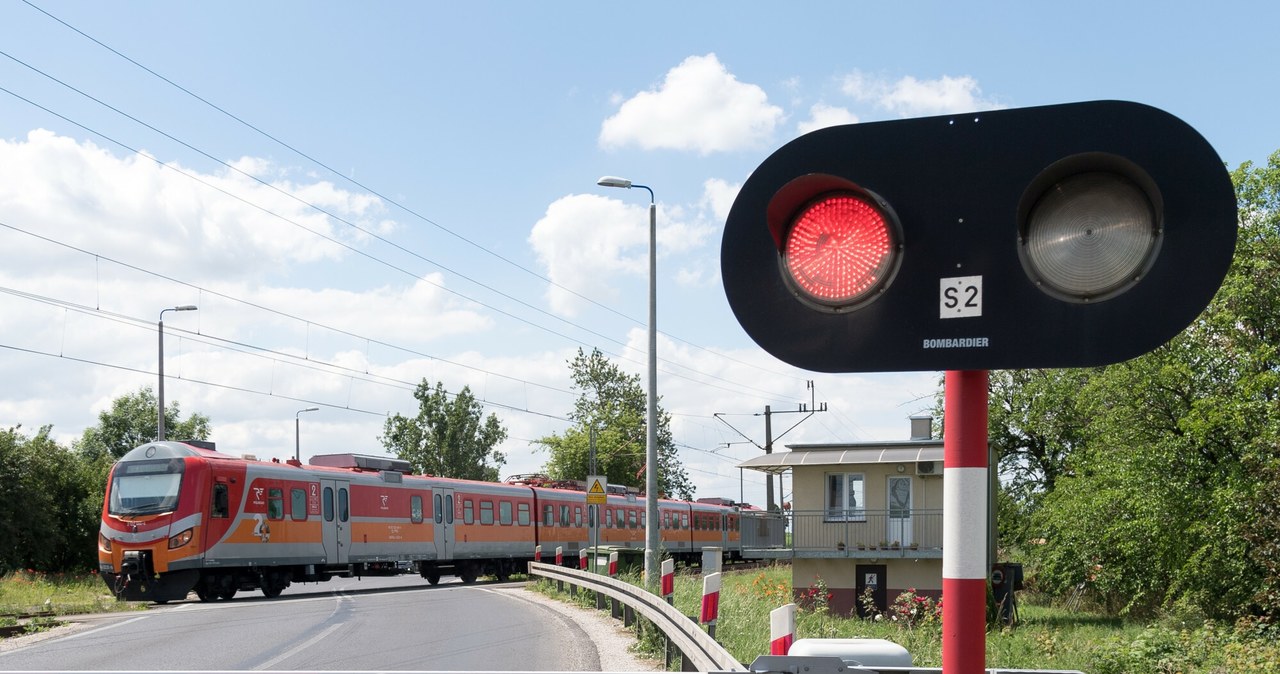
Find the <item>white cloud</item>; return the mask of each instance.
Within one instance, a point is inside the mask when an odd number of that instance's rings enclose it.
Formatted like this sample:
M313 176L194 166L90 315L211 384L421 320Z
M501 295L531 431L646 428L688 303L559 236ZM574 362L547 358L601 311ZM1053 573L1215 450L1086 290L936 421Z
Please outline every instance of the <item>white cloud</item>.
M691 56L669 71L658 89L641 92L622 103L617 113L603 122L599 144L606 149L631 146L647 149L670 149L695 151L702 155L760 146L767 142L784 117L782 109L769 103L766 93L758 86L741 82L720 63L715 54Z
M801 135L821 128L840 125L857 123L859 119L855 114L845 108L823 104L814 104L810 109L810 115L808 119L799 123L796 128Z
M908 75L892 82L857 70L845 77L842 88L846 94L860 101L871 102L880 108L905 117L924 116L1004 108L1004 105L992 99L984 98L976 80L968 76L955 77L945 76L932 80L920 80Z
M701 206L710 211L712 217L719 228L722 228L737 194L741 188L741 184L731 184L724 180L715 178L704 181L704 189Z

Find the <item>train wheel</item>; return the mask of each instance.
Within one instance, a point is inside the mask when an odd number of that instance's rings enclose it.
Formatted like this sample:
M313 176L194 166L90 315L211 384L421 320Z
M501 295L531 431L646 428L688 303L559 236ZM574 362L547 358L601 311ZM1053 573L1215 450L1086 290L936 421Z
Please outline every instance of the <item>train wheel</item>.
M437 585L440 581L441 576L437 573L430 573L423 576L429 584L433 586Z
M195 592L198 598L202 602L207 602L212 600L215 597L209 593L204 586L203 582L196 585Z
M470 584L475 582L478 577L478 570L476 566L472 564L461 564L458 569L458 576L464 584Z
M228 600L233 599L237 592L237 588L230 588L221 590L216 593L215 597L220 600Z

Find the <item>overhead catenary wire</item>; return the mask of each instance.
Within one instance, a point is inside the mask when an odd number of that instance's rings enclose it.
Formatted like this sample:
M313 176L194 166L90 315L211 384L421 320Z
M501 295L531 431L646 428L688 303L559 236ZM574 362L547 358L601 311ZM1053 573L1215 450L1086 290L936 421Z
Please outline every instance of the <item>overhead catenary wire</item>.
M28 0L23 0L24 3L58 23L221 114L314 164L342 180L347 182L468 245L548 284L608 312L628 320L637 325L644 325L641 321L569 288L486 247L433 220L393 198L330 166L326 163L176 82L56 16ZM795 374L778 372L744 361L673 335L666 331L660 331L668 338L729 361L778 376L800 380Z

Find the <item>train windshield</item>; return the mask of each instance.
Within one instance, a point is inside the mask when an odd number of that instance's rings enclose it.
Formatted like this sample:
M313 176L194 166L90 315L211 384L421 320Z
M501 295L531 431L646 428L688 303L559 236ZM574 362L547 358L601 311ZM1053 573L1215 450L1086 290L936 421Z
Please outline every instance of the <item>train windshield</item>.
M184 466L181 458L125 462L118 465L112 477L108 512L113 515L138 515L155 514L172 511L177 507Z

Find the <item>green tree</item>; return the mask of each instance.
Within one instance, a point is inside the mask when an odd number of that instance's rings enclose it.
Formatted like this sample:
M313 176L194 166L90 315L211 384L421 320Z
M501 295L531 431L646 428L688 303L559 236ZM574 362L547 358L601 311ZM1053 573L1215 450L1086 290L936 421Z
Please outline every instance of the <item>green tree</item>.
M1259 611L1268 588L1280 585L1266 559L1276 552L1260 542L1275 523L1257 515L1276 511L1277 492L1270 483L1280 444L1280 175L1280 151L1265 169L1246 164L1233 173L1240 211L1239 237L1234 262L1215 300L1188 329L1152 353L1105 369L1080 388L1080 417L1087 420L1080 449L1070 454L1068 474L1060 476L1035 516L1035 524L1046 543L1035 551L1042 582L1063 592L1084 582L1115 609L1143 613L1176 603L1197 608L1208 615L1226 617Z
M596 430L596 474L605 475L610 483L643 488L645 482L647 394L640 384L640 377L623 372L596 348L589 356L580 349L570 364L573 387L580 393L569 416L574 425L561 434L552 434L535 441L550 453L546 468L551 477L558 479L585 479L590 469L590 429ZM659 492L686 500L693 498L693 487L681 462L670 431L670 417L659 404L657 434Z
M0 432L0 572L21 568L30 568L43 571L83 571L94 567L96 539L104 486L96 465L57 443L50 437L51 427L40 428L34 437L27 437L15 427Z
M97 425L86 430L76 445L77 450L92 459L103 457L118 459L133 448L152 441L156 438L157 424L157 399L150 386L145 386L135 393L123 395L113 400L110 410L99 413ZM165 410L166 436L171 439L188 440L207 440L211 430L208 417L200 414L193 414L181 421L180 404L175 400L168 403Z
M411 463L417 472L446 477L490 481L499 480L499 471L506 459L495 447L506 439L507 433L493 413L483 419L483 407L466 386L455 396L446 392L442 383L437 383L433 390L425 379L415 389L414 397L420 402L417 417L410 418L397 414L384 423L384 435L379 439L388 451Z

